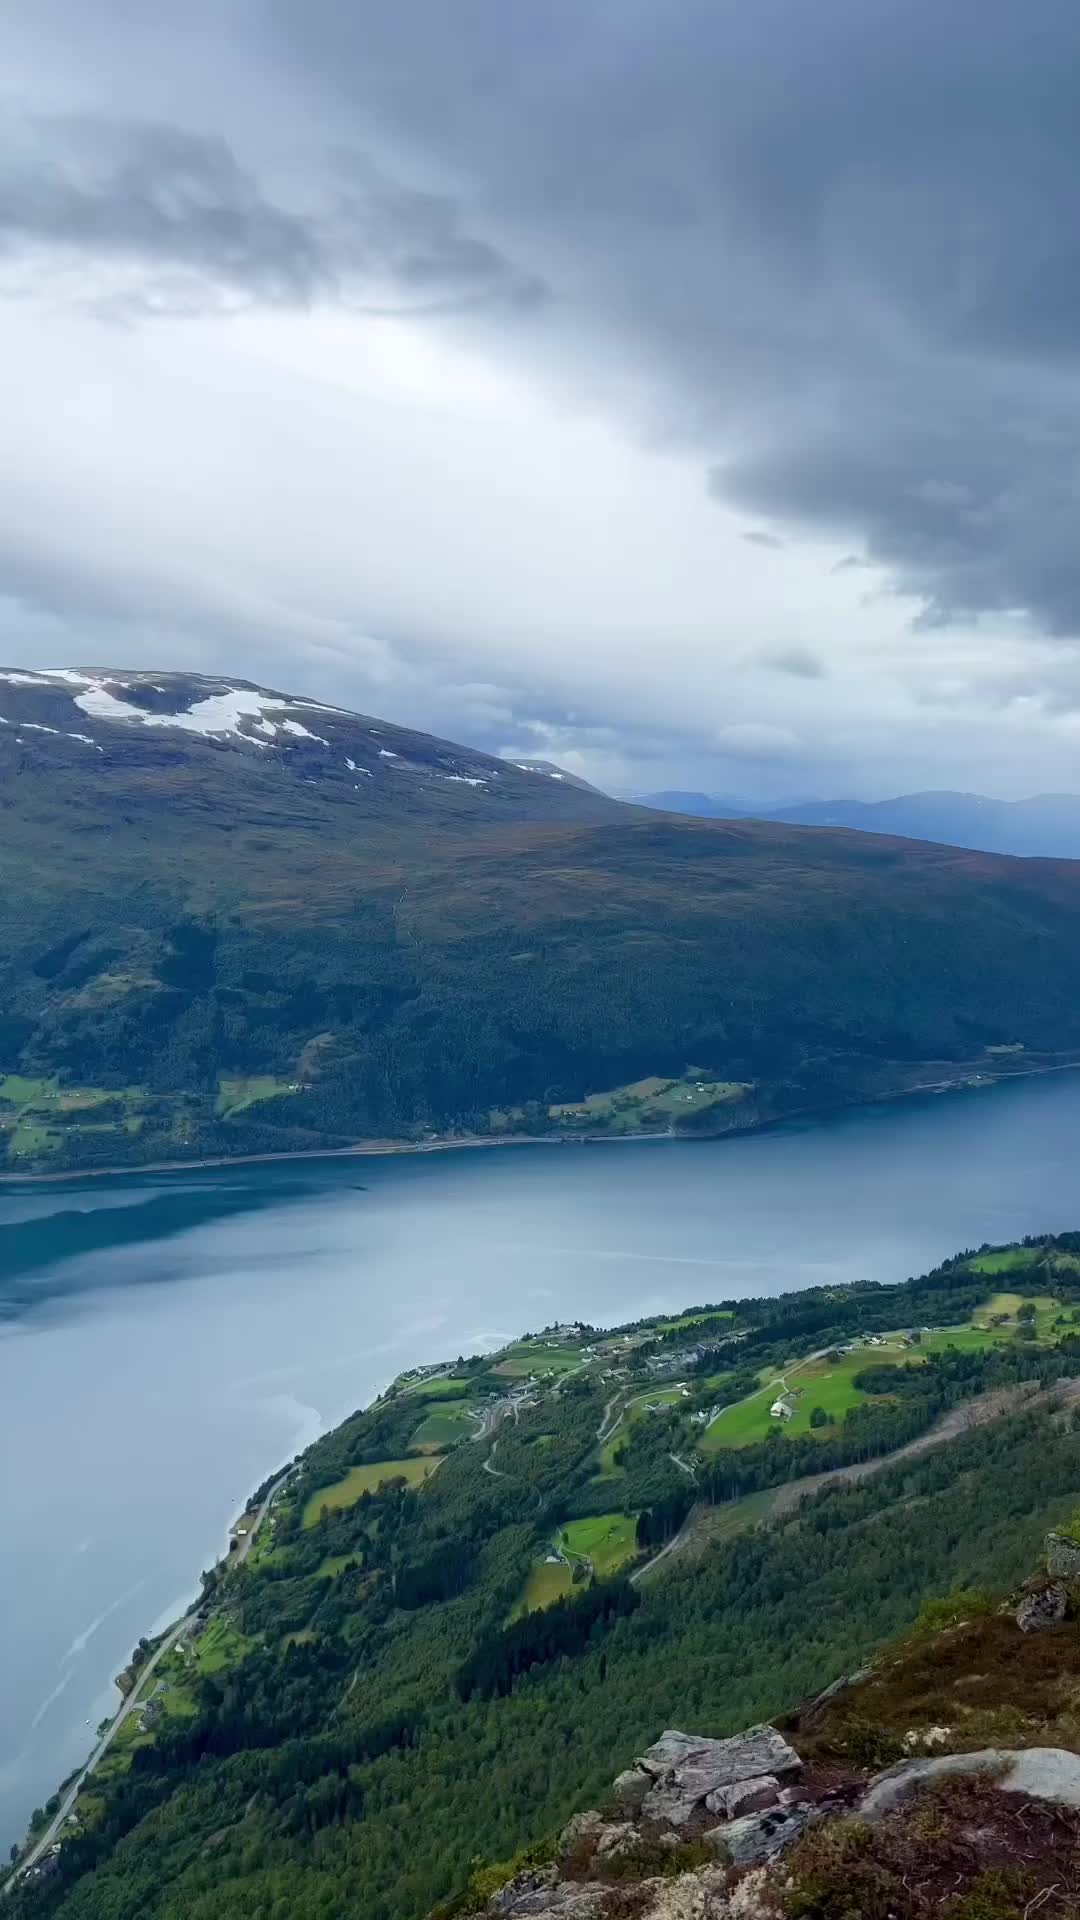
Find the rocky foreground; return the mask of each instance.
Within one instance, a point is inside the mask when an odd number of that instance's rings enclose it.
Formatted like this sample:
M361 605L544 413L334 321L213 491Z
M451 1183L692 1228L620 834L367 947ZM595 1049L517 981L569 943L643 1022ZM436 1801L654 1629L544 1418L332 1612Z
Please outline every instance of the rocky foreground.
M916 1920L935 1913L951 1920L1031 1920L1040 1910L1057 1920L1080 1919L1080 1547L1052 1534L1045 1567L1007 1608L991 1608L974 1595L957 1597L955 1617L831 1688L781 1728L763 1724L724 1740L669 1729L615 1780L608 1804L573 1817L547 1858L525 1857L498 1886L480 1879L460 1909L488 1916L568 1915L577 1920Z

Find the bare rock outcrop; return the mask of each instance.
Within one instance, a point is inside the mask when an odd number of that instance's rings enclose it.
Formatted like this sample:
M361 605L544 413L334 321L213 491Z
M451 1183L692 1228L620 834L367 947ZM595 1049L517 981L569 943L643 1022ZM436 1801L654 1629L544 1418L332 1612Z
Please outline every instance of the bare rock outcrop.
M709 1739L669 1730L638 1760L638 1768L654 1780L641 1803L642 1818L677 1828L685 1826L701 1807L731 1817L722 1796L744 1783L754 1781L754 1797L759 1807L771 1803L764 1797L770 1790L775 1801L781 1779L801 1771L800 1757L776 1729L760 1724L731 1739Z
M774 1727L760 1724L732 1738L716 1739L670 1729L613 1783L620 1818L591 1810L574 1815L559 1837L553 1862L515 1874L488 1903L486 1914L508 1920L547 1915L575 1920L595 1920L627 1913L629 1896L635 1920L759 1920L762 1863L772 1862L816 1814L813 1806L796 1804L800 1790L791 1785L803 1770L800 1756Z
M1063 1534L1052 1531L1046 1536L1046 1569L1051 1578L1063 1581L1067 1584L1080 1583L1080 1543Z
M1021 1631L1027 1633L1045 1630L1055 1626L1065 1619L1068 1608L1068 1590L1061 1581L1052 1579L1040 1583L1025 1593L1016 1615L1016 1622Z

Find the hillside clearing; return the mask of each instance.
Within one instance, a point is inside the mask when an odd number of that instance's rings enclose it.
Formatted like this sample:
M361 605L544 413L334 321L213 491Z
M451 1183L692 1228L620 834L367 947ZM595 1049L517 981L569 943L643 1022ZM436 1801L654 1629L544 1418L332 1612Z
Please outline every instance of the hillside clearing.
M304 1511L303 1526L309 1528L317 1525L323 1509L348 1508L355 1504L365 1492L374 1492L379 1486L394 1479L403 1478L412 1486L419 1486L439 1465L439 1456L412 1456L406 1458L356 1466L341 1480L335 1484L318 1490L311 1496Z

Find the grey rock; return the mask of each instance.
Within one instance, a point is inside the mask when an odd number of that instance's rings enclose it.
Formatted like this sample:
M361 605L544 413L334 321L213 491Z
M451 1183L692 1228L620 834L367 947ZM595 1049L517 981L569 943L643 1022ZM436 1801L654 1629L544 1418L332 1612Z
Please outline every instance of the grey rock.
M555 1867L536 1870L525 1870L515 1875L494 1894L489 1903L489 1910L496 1913L515 1911L515 1903L521 1898L529 1894L552 1889L555 1885L557 1877Z
M1044 1630L1057 1625L1065 1618L1068 1604L1068 1595L1066 1587L1058 1581L1053 1581L1026 1594L1016 1615L1017 1626L1025 1633Z
M710 1793L745 1780L770 1776L778 1778L801 1770L799 1755L773 1727L761 1724L729 1739L715 1740L669 1730L640 1759L639 1765L656 1782L644 1798L641 1811L644 1817L662 1824L684 1825Z
M717 1743L704 1738L669 1729L665 1731L638 1761L637 1766L653 1777L661 1777L704 1748Z
M784 1809L779 1807L731 1821L714 1828L703 1836L704 1843L737 1867L751 1866L775 1859L803 1832L812 1819L818 1817L816 1807L801 1804Z
M614 1792L624 1811L632 1817L640 1813L645 1798L653 1783L651 1774L638 1768L633 1768L620 1773L614 1783Z
M867 1665L837 1679L815 1696L799 1711L799 1729L813 1725L831 1703L869 1678L874 1670L872 1666Z
M599 1812L591 1810L574 1814L560 1835L556 1847L557 1856L562 1859L569 1855L585 1842L595 1844L604 1828L604 1822Z
M490 1913L509 1916L554 1915L572 1915L577 1920L589 1920L590 1916L602 1914L610 1896L610 1889L571 1881L558 1881L551 1869L519 1873L495 1895L487 1907Z
M906 1802L927 1781L954 1775L996 1773L1000 1776L995 1783L1001 1790L1072 1807L1080 1807L1080 1755L1057 1748L1035 1748L1016 1750L991 1748L900 1763L876 1777L856 1810L860 1818L873 1824Z
M705 1807L725 1819L732 1819L744 1814L763 1810L776 1804L779 1797L779 1783L775 1775L762 1775L715 1789L706 1796Z
M964 1754L942 1755L897 1763L876 1776L856 1809L858 1816L867 1822L875 1823L908 1801L924 1782L956 1774L992 1772L1001 1766L1004 1756L996 1749L984 1749Z
M638 1839L638 1829L633 1822L627 1821L602 1826L596 1837L595 1854L597 1858L617 1859L635 1845Z
M1069 1583L1080 1582L1080 1545L1057 1532L1049 1532L1046 1538L1046 1565L1048 1573L1054 1578L1063 1580Z
M1013 1764L1002 1784L1006 1791L1021 1793L1031 1798L1041 1799L1072 1808L1080 1807L1080 1756L1070 1750L1053 1748L1028 1748L1011 1755Z
M611 1901L610 1889L573 1882L564 1882L549 1890L526 1895L504 1911L513 1916L554 1915L573 1915L575 1920L592 1920L592 1916L600 1916Z
M724 1868L703 1868L671 1879L645 1882L637 1891L645 1897L639 1920L729 1920L732 1910L728 1897Z

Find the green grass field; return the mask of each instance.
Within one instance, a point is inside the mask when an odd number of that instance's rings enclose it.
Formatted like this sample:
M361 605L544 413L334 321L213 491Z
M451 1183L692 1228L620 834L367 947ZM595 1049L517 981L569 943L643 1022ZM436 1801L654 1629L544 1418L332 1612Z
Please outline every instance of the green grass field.
M582 1365L583 1347L560 1344L550 1345L541 1337L515 1343L506 1350L504 1358L493 1368L496 1374L512 1378L527 1378L531 1375L541 1375L548 1372L567 1372Z
M54 1151L60 1146L61 1136L35 1121L20 1118L11 1134L9 1151L12 1157L37 1157Z
M984 1324L993 1316L1008 1314L1010 1325L996 1330L998 1337L1009 1337L1015 1330L1019 1309L1025 1305L1035 1306L1035 1329L1037 1340L1050 1341L1058 1336L1053 1323L1063 1311L1062 1302L1055 1296L1043 1294L1027 1296L1010 1292L999 1292L982 1308L978 1310L973 1318L977 1324Z
M643 1127L662 1125L680 1117L720 1105L732 1104L742 1099L748 1090L746 1083L718 1081L688 1074L675 1080L653 1075L618 1088L589 1095L583 1101L552 1106L549 1110L550 1118L567 1127L595 1126L614 1133L635 1131Z
M418 1398L451 1399L465 1397L469 1392L470 1380L451 1376L444 1377L440 1376L409 1384L404 1387L403 1391Z
M20 1109L42 1102L48 1094L56 1089L55 1078L36 1078L13 1073L0 1074L0 1098Z
M951 1348L960 1351L982 1351L1013 1338L1016 1332L1015 1323L997 1329L983 1324L971 1323L955 1327L938 1329L928 1334L924 1333L917 1348L913 1349L910 1358L944 1352Z
M734 1317L734 1309L718 1309L706 1311L708 1312L689 1313L670 1319L657 1322L657 1331L666 1332L695 1329L705 1326L711 1326L713 1322L731 1321Z
M990 1275L999 1274L1030 1266L1032 1262L1037 1256L1037 1249L1013 1248L975 1256L967 1263L972 1271Z
M466 1406L449 1401L445 1402L431 1401L427 1413L409 1441L410 1449L437 1450L452 1446L476 1433L478 1429L475 1418Z
M200 1675L209 1676L238 1664L256 1643L219 1615L212 1620L204 1632L193 1645L190 1664Z
M898 1342L875 1348L861 1347L832 1363L825 1359L794 1363L782 1376L772 1375L755 1393L723 1410L699 1441L702 1451L709 1454L725 1447L742 1447L765 1439L771 1426L778 1424L769 1411L785 1385L798 1394L793 1416L783 1423L783 1432L794 1435L815 1431L825 1436L830 1428L811 1429L810 1413L819 1406L839 1423L850 1407L860 1404L866 1397L854 1384L855 1376L874 1364L897 1364L911 1356Z
M164 1711L169 1717L183 1719L194 1717L198 1711L198 1706L192 1695L181 1686L167 1686L160 1697Z
M216 1111L223 1118L227 1119L246 1110L257 1103L283 1096L296 1089L296 1084L270 1075L220 1076Z
M518 1618L523 1614L550 1606L572 1590L572 1572L565 1562L540 1562L531 1569L520 1597L510 1618Z
M340 1554L326 1557L316 1570L316 1578L322 1578L333 1579L346 1570L358 1564L355 1556L351 1554Z
M412 1486L420 1485L438 1465L438 1456L413 1456L408 1458L354 1466L339 1483L317 1490L309 1500L304 1510L303 1524L306 1529L317 1524L323 1508L346 1508L356 1503L366 1491L375 1491L382 1483L402 1476Z
M589 1559L598 1577L606 1577L637 1555L636 1516L620 1512L611 1512L568 1522L558 1530L558 1543L571 1558Z
M81 1133L114 1133L118 1136L138 1132L145 1121L141 1109L146 1097L139 1087L114 1088L62 1087L56 1077L33 1077L9 1072L0 1076L0 1139L7 1137L9 1158L41 1160L56 1152L65 1140ZM121 1102L125 1110L122 1118L108 1118L103 1122L94 1117L96 1110L111 1102ZM56 1123L59 1115L86 1114L85 1122Z

